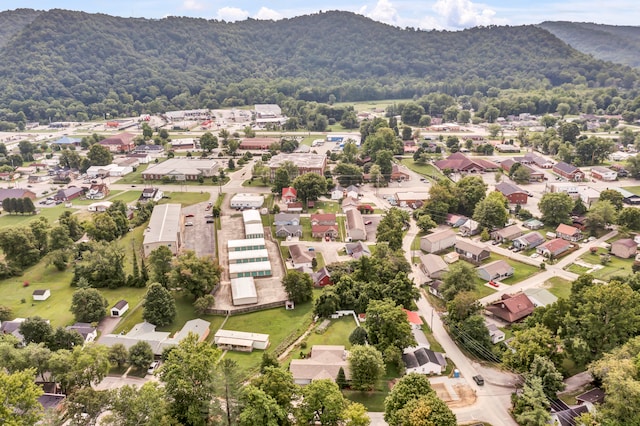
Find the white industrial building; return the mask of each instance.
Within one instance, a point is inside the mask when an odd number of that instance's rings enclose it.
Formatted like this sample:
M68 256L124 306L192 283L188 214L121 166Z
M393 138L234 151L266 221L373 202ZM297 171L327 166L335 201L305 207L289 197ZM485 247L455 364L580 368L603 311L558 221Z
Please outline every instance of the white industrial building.
M257 238L253 239L228 240L228 252L239 251L246 251L255 250L266 249L265 241L264 238Z
M149 255L152 251L161 246L165 246L169 248L174 255L177 255L182 244L182 236L181 229L182 225L181 204L164 204L155 206L152 213L149 224L144 233L143 248L145 257Z
M194 181L200 178L206 178L216 176L219 169L219 165L216 160L196 158L186 158L174 158L149 166L142 174L143 179L148 180L158 180L167 177L179 181Z
M241 263L246 263L268 261L268 251L265 249L261 249L257 250L233 251L228 252L229 262L230 264Z
M230 201L230 207L238 209L239 208L258 209L263 205L264 201L264 196L259 194L238 193L233 196Z
M255 277L266 277L272 275L271 265L269 261L262 261L260 262L238 263L233 264L229 264L229 270L230 278Z
M259 211L254 209L249 209L251 210L245 210L242 212L243 216L243 221L245 225L245 226L249 224L262 224L262 220Z
M231 279L232 302L235 306L239 305L256 304L258 301L257 293L253 277L244 277L240 278Z
M252 223L248 224L245 224L245 238L248 239L257 239L262 238L263 240L265 235L264 232L264 228L262 224L260 223Z

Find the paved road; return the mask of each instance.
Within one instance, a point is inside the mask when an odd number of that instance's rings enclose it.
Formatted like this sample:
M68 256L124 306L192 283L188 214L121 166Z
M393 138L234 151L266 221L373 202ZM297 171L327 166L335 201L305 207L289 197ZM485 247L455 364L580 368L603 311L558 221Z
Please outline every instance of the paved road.
M424 296L423 294L417 302L419 314L427 320L437 341L441 344L448 358L452 360L469 386L476 392L477 400L473 405L453 410L459 422L469 422L479 420L488 422L495 426L515 426L516 424L509 414L509 410L511 406L511 394L515 387L517 376L497 370L484 367L466 357L451 338L445 329L440 317ZM419 230L412 219L409 230L403 240L403 246L406 255L411 263L411 244ZM479 388L471 378L478 374L482 374L485 379L485 385ZM413 272L413 277L420 277L421 273L418 266L412 264Z

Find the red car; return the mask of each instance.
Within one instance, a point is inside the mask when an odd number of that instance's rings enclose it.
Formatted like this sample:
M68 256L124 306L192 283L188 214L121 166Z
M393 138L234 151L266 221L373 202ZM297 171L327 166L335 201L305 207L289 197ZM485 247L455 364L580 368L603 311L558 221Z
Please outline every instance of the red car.
M489 280L489 285L493 286L494 287L499 287L499 284L492 280L490 282Z

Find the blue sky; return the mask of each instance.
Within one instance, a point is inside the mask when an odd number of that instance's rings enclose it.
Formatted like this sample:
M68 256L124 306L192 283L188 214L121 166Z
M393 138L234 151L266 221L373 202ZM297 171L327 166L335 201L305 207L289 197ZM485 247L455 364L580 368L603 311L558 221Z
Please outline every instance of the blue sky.
M402 27L412 27L426 29L446 29L453 30L482 25L510 25L533 24L548 20L558 20L599 23L617 25L639 25L640 2L636 0L618 0L605 3L601 0L498 0L477 1L473 0L290 0L99 0L0 0L0 9L29 8L43 10L58 8L129 17L162 18L166 16L185 16L232 21L242 20L248 17L259 19L282 19L316 12L320 10L345 10L355 12L379 21Z

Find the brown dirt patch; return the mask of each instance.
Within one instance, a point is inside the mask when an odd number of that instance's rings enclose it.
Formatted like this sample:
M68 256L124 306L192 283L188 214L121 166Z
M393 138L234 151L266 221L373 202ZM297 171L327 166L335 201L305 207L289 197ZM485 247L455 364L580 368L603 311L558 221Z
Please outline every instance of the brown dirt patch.
M462 385L458 384L453 386L453 387L458 395L459 399L454 401L445 401L449 408L458 408L463 407L474 404L477 398L474 390L467 385Z
M452 402L452 400L451 396L447 390L445 385L441 383L437 383L431 385L434 390L437 394L438 397L445 402L448 403Z

